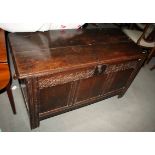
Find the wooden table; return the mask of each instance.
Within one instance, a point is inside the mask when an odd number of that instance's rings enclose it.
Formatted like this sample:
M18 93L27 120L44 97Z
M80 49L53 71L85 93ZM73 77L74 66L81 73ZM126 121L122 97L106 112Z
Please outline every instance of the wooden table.
M1 28L0 30L0 90L2 90L6 89L7 91L8 96L10 101L11 106L14 114L16 114L16 111L13 97L10 85L10 72L8 64L7 56L6 47L5 37L5 33Z
M27 109L30 117L31 129L38 127L41 120L75 109L117 95L121 98L129 87L140 69L147 55L144 51L132 42L118 29L94 29L86 30L88 29L79 31L75 30L58 31L60 30L46 32L24 33L13 33L9 35L10 48L12 53L16 75L20 82Z

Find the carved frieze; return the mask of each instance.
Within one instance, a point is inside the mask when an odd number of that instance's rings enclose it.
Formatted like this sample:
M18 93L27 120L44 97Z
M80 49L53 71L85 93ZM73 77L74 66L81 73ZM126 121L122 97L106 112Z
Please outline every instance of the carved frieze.
M55 76L51 75L45 76L47 77L42 77L38 79L39 87L41 89L46 87L50 87L58 85L58 84L62 84L74 81L76 81L81 79L85 79L93 76L94 74L95 69L89 69L87 70L82 70L80 71L67 74L60 74ZM107 74L115 72L121 71L132 68L135 69L137 67L138 61L130 61L132 62L128 62L119 64L111 65L107 65L107 67L104 73L105 74Z
M42 89L42 88L55 86L59 84L62 84L70 82L75 81L82 79L85 79L93 76L94 74L94 69L88 69L90 70L86 70L84 71L78 72L67 74L62 74L61 76L61 74L57 76L49 76L41 78L40 77L38 81L39 85L39 88Z
M107 74L120 71L126 70L131 68L135 69L137 67L138 61L132 61L130 62L124 63L112 65L110 65L106 68L105 73Z

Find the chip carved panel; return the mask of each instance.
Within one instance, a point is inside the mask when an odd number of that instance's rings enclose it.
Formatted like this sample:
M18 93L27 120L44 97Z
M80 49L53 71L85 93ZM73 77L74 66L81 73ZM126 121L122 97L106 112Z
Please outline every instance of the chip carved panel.
M49 75L45 77L40 77L38 80L40 90L41 89L48 87L57 86L55 85L62 84L75 81L83 79L89 78L93 76L94 76L95 68L93 69L81 70L81 71L70 73L64 74L64 73L57 75ZM134 70L137 66L138 61L134 61L130 62L124 63L112 65L107 65L107 67L104 73L102 74L108 74L116 72L125 70L130 68L134 68Z
M77 72L75 72L67 74L62 74L61 76L61 74L57 76L50 76L39 78L39 85L40 89L42 89L46 87L50 87L55 86L59 84L62 84L70 82L75 81L82 79L88 78L93 76L94 74L94 69L90 69L88 70Z
M106 68L105 73L106 74L117 72L129 69L131 68L136 69L137 67L138 61L135 60L135 61L128 62L119 64L111 65L110 65Z

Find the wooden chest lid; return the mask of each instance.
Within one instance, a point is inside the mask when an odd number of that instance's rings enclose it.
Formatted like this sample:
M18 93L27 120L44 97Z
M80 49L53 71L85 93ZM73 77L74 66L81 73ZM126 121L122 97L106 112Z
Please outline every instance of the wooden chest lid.
M63 31L59 30L43 32L25 33L9 33L9 39L11 50L12 50L15 67L18 78L22 78L30 76L39 75L46 72L51 74L54 73L79 67L84 66L88 66L96 63L103 62L125 59L130 59L131 57L140 55L140 48L133 43L118 29L90 29L86 30L67 30Z

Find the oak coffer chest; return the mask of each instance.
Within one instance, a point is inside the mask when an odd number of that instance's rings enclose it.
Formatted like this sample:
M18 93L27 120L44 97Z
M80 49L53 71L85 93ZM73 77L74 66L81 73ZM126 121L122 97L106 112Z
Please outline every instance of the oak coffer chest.
M38 127L41 120L93 103L115 95L123 96L140 69L147 55L144 51L132 42L118 29L90 29L88 30L71 30L61 31L57 30L53 31L28 33L10 33L8 38L9 40L9 46L11 51L15 69L15 73L20 82L22 91L30 118L31 129Z

